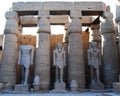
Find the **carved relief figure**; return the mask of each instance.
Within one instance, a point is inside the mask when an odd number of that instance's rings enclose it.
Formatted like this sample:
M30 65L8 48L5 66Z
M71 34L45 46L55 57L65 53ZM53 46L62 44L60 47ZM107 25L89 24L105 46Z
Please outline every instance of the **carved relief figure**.
M99 71L99 67L101 64L101 59L100 50L97 45L97 42L91 42L90 44L90 48L88 50L88 62L90 66L91 75L91 79L92 83L94 82L101 83L100 80L99 76L100 78Z
M34 64L33 63L34 51L34 46L30 45L20 45L19 50L19 57L18 64L22 65L22 84L27 84L28 83L29 69L30 65Z
M54 60L54 64L52 65L56 66L56 82L63 82L63 71L65 65L66 67L66 65L65 61L66 63L65 59L66 60L65 56L65 52L62 44L61 43L57 43L56 48L53 52L54 58L53 58Z

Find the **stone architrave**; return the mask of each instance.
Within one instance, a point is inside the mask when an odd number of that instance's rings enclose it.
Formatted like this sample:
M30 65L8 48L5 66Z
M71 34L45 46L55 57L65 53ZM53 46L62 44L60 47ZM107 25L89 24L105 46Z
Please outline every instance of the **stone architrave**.
M3 48L4 47L2 51L1 69L0 70L0 82L4 83L5 84L5 88L11 88L15 85L16 81L16 69L17 57L18 45L17 41L18 43L18 37L19 31L18 22L19 24L18 14L15 12L9 11L7 12L6 12L5 16L7 20L6 21L5 29L4 32L5 36L4 40L4 44Z
M83 54L82 39L82 35L81 37L82 32L81 21L79 17L77 17L78 15L77 16L72 18L72 22L70 24L68 29L69 39L69 43L68 48L69 46L68 53L68 78L70 83L72 81L70 80L75 80L78 84L78 88L83 89L85 86L85 74L84 69Z
M31 64L32 65L33 64L34 52L34 46L32 45L20 45L19 50L19 54L18 65L19 63L22 67L22 79L21 84L28 84L29 72L30 68L29 70Z
M91 42L89 47L90 47L88 50L88 63L90 66L91 79L90 88L98 90L96 89L103 89L104 87L105 86L101 83L100 78L100 71L99 71L101 63L101 56L100 49L98 47L97 42L93 41L94 42Z
M66 59L65 55L66 57L65 52L63 48L63 45L61 43L57 43L56 48L53 52L53 57L54 55L53 60L54 58L54 64L52 65L56 66L56 77L55 86L55 90L65 90L65 84L63 80L63 74L64 74L63 70L66 65Z
M119 70L118 57L116 43L115 34L114 36L115 29L114 24L112 19L113 17L112 13L108 12L104 12L104 19L101 23L101 27L102 41L102 47L103 63L103 71L104 79L105 87L108 88L112 88L113 86L113 82L117 82L118 80L119 74Z
M49 15L49 11L43 11L38 14L40 14L38 22L38 36L37 45L36 52L35 63L36 61L35 66L35 75L39 75L39 76L41 79L41 90L48 90L50 85L50 30L51 32L50 28L50 24L48 19ZM45 14L46 12L46 16ZM43 17L42 15L43 13Z

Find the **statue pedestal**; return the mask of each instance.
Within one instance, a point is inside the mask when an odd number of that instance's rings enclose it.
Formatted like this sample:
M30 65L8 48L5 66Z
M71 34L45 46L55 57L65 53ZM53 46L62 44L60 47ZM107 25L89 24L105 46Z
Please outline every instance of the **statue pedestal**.
M113 92L116 93L120 93L120 82L114 82L113 85Z
M66 88L66 84L63 82L55 82L54 87L55 89L49 92L52 93L67 93L67 90L64 88Z
M55 90L65 90L66 84L63 82L55 82L54 86Z
M33 87L35 92L41 91L40 90L40 84L37 84L33 83Z
M104 88L104 84L96 82L94 82L90 84L90 89L99 90L103 90Z
M29 90L29 85L27 84L19 84L15 85L15 91L22 92L28 92Z

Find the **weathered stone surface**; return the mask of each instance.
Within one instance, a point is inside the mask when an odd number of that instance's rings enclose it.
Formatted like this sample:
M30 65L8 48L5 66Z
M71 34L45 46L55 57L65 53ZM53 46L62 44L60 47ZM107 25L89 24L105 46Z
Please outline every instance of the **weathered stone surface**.
M4 31L4 34L13 34L18 35L19 34L19 30L18 21L19 21L18 16L16 12L6 12L6 19L7 19Z
M46 18L40 18L38 21L38 27L39 25L38 29L38 33L45 33L43 32L48 33L50 34L50 29L51 31L50 26L50 24L48 19Z
M68 28L69 23L68 25L69 21L69 20L68 16L64 15L61 15L57 16L51 15L49 19L50 24L56 25L54 24L59 25L65 25L65 29L69 29ZM25 27L32 27L37 26L38 18L37 17L29 16L21 16L20 18L22 26ZM91 22L94 22L91 20L92 18L88 16L82 16L82 21L81 19L82 25L83 26L89 26Z
M117 4L116 9L116 21L119 22L120 22L120 4Z
M81 32L82 34L81 28L81 24L79 19L75 18L74 20L74 17L70 25L68 30L69 34L69 44L68 59L68 74L69 82L71 82L71 80L76 80L77 83L78 81L78 88L82 88L80 89L84 88L85 82L85 76L84 69L83 54L82 41Z
M38 32L37 47L36 51L35 64L35 75L39 75L39 76L41 80L41 89L47 90L49 89L50 79L50 30L51 32L50 28L49 24L50 25L48 20L46 19L48 18L41 18L42 20L43 21L39 23L38 26L39 27Z
M113 85L113 92L116 93L120 93L120 82L114 82Z
M82 14L80 10L78 11L70 11L70 16L73 17L82 18Z
M71 90L69 91L74 92L78 92L78 85L76 81L74 80L72 80L70 84L70 88Z
M44 10L39 10L38 13L38 18L44 17L49 18L50 16L50 12L45 10L43 11Z
M65 90L66 88L66 84L63 82L55 82L55 85L54 83L55 90Z
M17 39L16 35L11 34L7 34L5 35L4 48L2 52L2 58L1 62L3 62L1 64L0 77L1 82L6 83L7 82L11 82L9 83L15 84L16 80L16 62L17 58L15 57L17 57L16 52L17 54Z
M31 12L30 11L34 12L32 11L43 10L52 10L50 11L57 10L62 10L66 11L71 10L77 10L92 11L106 11L106 7L104 3L102 2L73 2L75 3L69 2L16 2L18 3L13 3L13 10L16 11L20 12L24 11L28 12L27 11ZM24 14L26 13L21 13Z
M31 89L29 89L29 85L25 84L17 84L16 86L15 84L15 89L13 90L20 92L27 92Z
M118 80L119 68L118 59L117 48L116 46L114 33L115 31L114 25L111 17L109 16L108 16L105 21L106 22L102 22L101 25L102 41L102 46L103 50L102 48L103 52L102 51L103 55L103 65L104 75L105 87L110 88L112 87L113 82L119 81Z

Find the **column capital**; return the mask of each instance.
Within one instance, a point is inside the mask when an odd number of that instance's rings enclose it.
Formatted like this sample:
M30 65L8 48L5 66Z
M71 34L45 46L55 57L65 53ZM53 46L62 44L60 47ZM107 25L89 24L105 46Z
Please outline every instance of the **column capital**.
M50 23L49 20L45 17L40 17L42 18L38 19L38 33L49 33L49 35L51 31L50 27Z
M73 18L80 18L81 20L82 16L81 10L77 11L79 10L76 10L72 11L74 10L70 11L70 17Z
M69 26L68 30L68 34L75 33L83 34L82 33L82 29L81 20L78 18L73 18Z
M19 17L17 12L13 11L7 11L5 14L5 18L8 19L14 19L19 22Z
M100 25L101 24L91 24L90 26L92 30L98 29L99 31Z
M101 32L100 30L101 34L110 33L114 33L115 31L115 27L113 22L112 19L105 19L105 21L103 22L101 22L101 28L100 26L101 30Z
M110 12L103 12L103 13L102 17L106 19L107 18L111 18L112 19L113 18L113 14Z
M9 12L6 12L5 16L7 20L6 21L5 29L4 30L4 34L13 34L18 36L19 32L19 17L17 13L18 12L11 11L7 11Z

